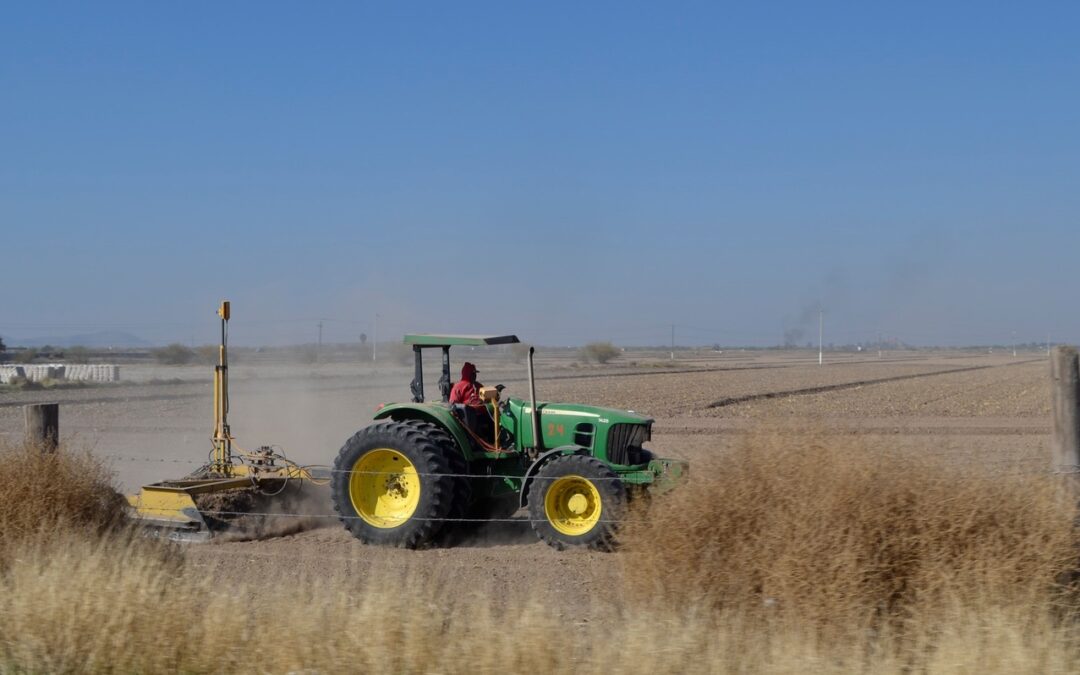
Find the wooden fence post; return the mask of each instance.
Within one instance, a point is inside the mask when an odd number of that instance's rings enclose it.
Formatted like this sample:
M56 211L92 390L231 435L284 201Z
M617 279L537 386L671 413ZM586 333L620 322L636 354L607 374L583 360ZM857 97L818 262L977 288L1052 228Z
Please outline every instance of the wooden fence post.
M1062 472L1073 473L1080 471L1080 357L1076 348L1069 346L1057 346L1052 349L1051 365L1053 420L1053 433L1051 441L1052 459L1055 469Z
M24 405L25 437L27 442L40 445L48 452L56 450L59 438L59 404L55 403Z

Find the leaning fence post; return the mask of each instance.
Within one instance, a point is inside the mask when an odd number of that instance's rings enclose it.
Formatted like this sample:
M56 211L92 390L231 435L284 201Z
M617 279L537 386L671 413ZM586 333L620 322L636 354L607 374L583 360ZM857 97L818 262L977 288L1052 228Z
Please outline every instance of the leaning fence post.
M1051 355L1051 365L1053 420L1053 432L1051 442L1052 460L1056 469L1061 472L1074 473L1080 471L1080 357L1076 348L1069 346L1054 346Z
M39 445L48 452L54 451L57 447L59 436L59 403L47 403L45 404L35 404L23 406L25 423L25 438L28 443Z

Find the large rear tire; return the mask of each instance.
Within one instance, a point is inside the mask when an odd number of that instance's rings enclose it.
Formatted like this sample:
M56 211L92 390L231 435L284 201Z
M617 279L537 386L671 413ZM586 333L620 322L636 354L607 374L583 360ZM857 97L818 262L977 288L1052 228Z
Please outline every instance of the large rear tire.
M371 425L353 435L342 448L335 461L331 489L334 507L347 530L363 543L412 548L425 546L435 539L453 510L461 489L451 472L451 456L458 451L449 436L436 426L418 421L390 421Z
M611 550L618 524L625 511L626 491L620 479L607 465L593 457L578 455L566 455L554 459L543 466L530 484L528 496L528 507L533 529L539 537L550 545L561 550L567 547L585 547L596 550Z

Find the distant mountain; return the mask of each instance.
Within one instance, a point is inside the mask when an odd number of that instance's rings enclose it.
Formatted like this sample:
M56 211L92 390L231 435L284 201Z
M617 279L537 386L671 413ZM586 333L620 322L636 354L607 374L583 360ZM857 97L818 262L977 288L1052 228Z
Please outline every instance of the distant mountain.
M10 337L5 337L5 341L9 347L21 346L30 347L41 347L47 345L59 347L70 347L79 345L91 348L102 348L113 347L126 348L151 346L152 343L132 334L120 331L101 331L91 333L63 336L22 338Z

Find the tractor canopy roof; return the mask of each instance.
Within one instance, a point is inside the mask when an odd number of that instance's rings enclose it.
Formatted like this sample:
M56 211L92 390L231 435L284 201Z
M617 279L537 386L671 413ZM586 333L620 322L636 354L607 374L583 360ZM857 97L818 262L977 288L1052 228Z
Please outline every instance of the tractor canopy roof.
M450 335L428 334L405 334L404 339L405 344L423 347L468 346L480 346L510 344L521 342L516 335L489 336L475 335Z

